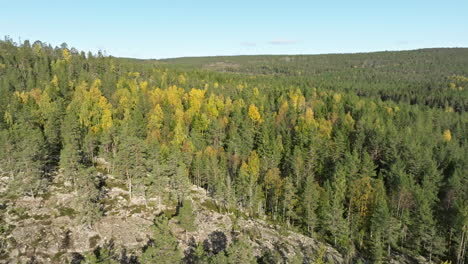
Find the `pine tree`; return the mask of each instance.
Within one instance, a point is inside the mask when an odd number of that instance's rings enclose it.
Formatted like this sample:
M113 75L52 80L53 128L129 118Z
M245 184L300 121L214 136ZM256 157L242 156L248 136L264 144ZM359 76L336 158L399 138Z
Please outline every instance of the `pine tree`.
M331 193L330 200L330 206L328 214L327 212L328 229L332 236L334 246L339 246L340 248L345 249L349 246L349 229L348 224L344 217L345 208L344 207L344 202L346 190L346 176L343 171L337 170L334 176L334 180L332 183L331 188L325 189L325 191Z
M378 179L376 183L375 191L374 206L373 213L371 217L371 240L372 246L373 258L376 263L382 263L383 251L386 243L389 250L387 250L389 254L390 249L391 235L389 232L391 223L390 220L390 215L387 204L386 197L385 188L382 179Z
M317 209L319 205L319 200L321 191L320 188L321 188L318 184L314 179L313 175L309 175L306 179L304 190L302 194L302 199L301 199L303 210L303 220L306 226L307 233L311 236L314 234L314 229L318 226Z
M147 174L147 155L144 141L134 135L132 131L129 127L122 127L120 136L118 134L118 140L117 151L115 159L115 173L123 180L127 181L128 190L131 202L132 199L133 189L134 185L141 186Z
M149 241L148 246L144 250L142 254L140 259L142 263L165 263L169 264L181 262L182 256L179 250L177 241L171 232L169 227L167 218L164 215L156 217L154 224L153 231L152 240Z
M287 177L284 182L283 187L283 218L288 225L289 227L291 220L296 218L295 207L297 202L294 185L291 178Z
M13 125L9 132L8 140L11 147L11 152L7 153L8 167L9 165L11 179L10 184L11 184L10 188L16 192L32 196L36 196L42 188L45 179L43 174L44 170L46 153L45 148L45 141L43 135L40 130L37 129L21 122L21 123Z
M177 218L179 221L179 225L187 231L191 232L196 230L195 223L195 217L193 213L192 203L191 200L186 200L182 201L182 205L178 208L178 213Z
M100 209L99 198L100 193L97 187L99 180L97 176L97 172L94 167L88 167L90 168L83 169L78 172L77 183L77 192L81 195L77 198L75 207L78 208L78 211L81 223L85 224L88 228L92 228L93 224L103 215Z
M60 156L60 166L64 171L65 179L71 182L72 186L76 190L77 177L79 172L83 166L82 136L82 130L78 122L78 118L76 113L73 108L69 108L62 123L61 131L63 146Z
M256 263L256 259L252 253L252 248L248 241L245 240L241 238L239 238L233 242L229 247L227 250L227 262L225 262L231 264L246 263L246 264L253 263L251 264Z

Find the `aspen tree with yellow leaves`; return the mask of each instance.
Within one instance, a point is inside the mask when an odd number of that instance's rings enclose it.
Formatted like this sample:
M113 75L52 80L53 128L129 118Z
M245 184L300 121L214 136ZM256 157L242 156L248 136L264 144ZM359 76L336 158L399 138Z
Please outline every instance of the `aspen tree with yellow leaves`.
M263 121L259 112L258 108L253 104L251 104L248 109L248 115L251 120L255 123L261 123Z

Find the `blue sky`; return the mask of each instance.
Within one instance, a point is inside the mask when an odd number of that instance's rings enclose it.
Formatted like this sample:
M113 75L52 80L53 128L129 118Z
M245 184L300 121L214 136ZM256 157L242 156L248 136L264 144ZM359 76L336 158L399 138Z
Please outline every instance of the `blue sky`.
M108 55L125 57L148 58L253 54L306 54L360 52L387 50L401 50L434 47L468 47L468 0L421 1L417 0L369 1L350 0L346 1L330 0L313 1L275 0L265 1L245 0L229 1L178 0L168 1L85 1L27 1L0 1L2 11L0 17L0 37L9 36L17 43L19 39L40 40L55 46L65 42L71 47L87 51L105 50Z

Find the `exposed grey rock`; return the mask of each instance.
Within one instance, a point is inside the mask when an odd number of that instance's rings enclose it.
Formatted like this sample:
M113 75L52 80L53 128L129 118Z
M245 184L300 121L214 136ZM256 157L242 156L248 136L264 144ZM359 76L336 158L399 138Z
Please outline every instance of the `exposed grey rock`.
M108 203L107 213L90 226L82 222L78 211L80 207L76 204L77 198L75 193L62 191L58 188L54 188L51 196L46 199L24 197L14 201L8 201L5 222L15 226L8 234L6 246L8 254L6 262L17 263L22 263L34 258L39 263L63 263L70 262L73 257L90 252L99 246L103 246L111 240L114 244L114 248L118 251L126 250L128 254L141 255L141 249L148 241L152 233L153 218L167 209L175 211L174 205L165 204L160 197L152 197L148 199L137 195L129 202L127 191L121 188L114 187L108 190L105 198ZM233 212L213 210L217 206L217 202L207 196L205 190L193 185L189 193L193 203L196 230L192 232L187 232L179 226L176 218L170 219L170 226L173 233L176 237L182 250L186 251L190 245L190 240L199 243L206 243L215 250L219 250L229 245L236 236L243 234L249 238L254 251L254 255L261 256L265 250L277 250L286 259L291 259L298 251L305 255L314 255L320 247L326 247L326 257L336 263L343 263L343 257L333 248L312 238L293 232L285 232L282 228L257 219L247 219L235 216Z

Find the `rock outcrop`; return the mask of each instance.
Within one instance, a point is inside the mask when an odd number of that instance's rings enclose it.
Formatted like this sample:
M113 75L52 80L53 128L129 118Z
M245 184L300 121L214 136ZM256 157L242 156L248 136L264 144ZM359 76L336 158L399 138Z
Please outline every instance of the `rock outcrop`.
M134 196L132 201L128 201L128 193L124 188L114 187L106 190L103 204L106 213L91 223L85 221L79 211L78 196L55 186L43 197L8 197L2 200L2 230L0 263L24 263L33 260L37 263L70 263L74 258L78 260L82 256L107 243L112 243L114 250L136 258L141 254L141 250L148 242L152 233L151 229L154 217L164 212L170 215L175 213L175 205L163 201L162 197L153 197L147 200L142 197ZM176 217L170 220L171 231L178 240L181 251L188 252L191 243L215 243L221 250L229 245L236 235L243 234L248 237L256 256L260 257L266 250L277 251L283 258L285 262L296 254L303 254L306 262L312 262L311 256L315 255L318 250L325 248L325 259L335 263L343 263L343 257L332 247L316 240L269 223L264 220L239 217L239 212L232 212L217 205L216 201L208 197L204 189L192 185L188 197L192 200L196 230L188 233L179 226Z

